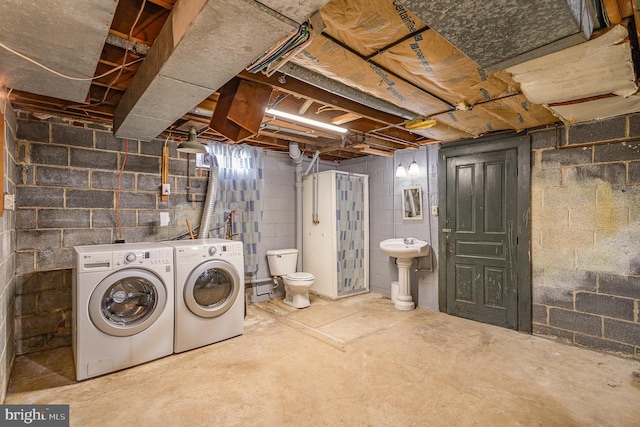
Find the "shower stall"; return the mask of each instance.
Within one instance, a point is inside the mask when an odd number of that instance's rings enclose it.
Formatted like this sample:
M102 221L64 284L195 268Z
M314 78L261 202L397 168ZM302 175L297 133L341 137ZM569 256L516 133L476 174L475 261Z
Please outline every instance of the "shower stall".
M303 178L303 271L311 273L316 277L311 291L333 299L369 291L369 208L368 175L343 172L332 170L308 175Z

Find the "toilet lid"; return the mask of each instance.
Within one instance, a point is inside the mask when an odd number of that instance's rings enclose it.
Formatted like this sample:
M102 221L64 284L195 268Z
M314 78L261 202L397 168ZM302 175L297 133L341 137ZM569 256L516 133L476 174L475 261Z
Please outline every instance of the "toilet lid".
M314 280L314 276L310 273L302 272L295 272L297 273L292 273L287 275L287 280L292 281L303 281Z

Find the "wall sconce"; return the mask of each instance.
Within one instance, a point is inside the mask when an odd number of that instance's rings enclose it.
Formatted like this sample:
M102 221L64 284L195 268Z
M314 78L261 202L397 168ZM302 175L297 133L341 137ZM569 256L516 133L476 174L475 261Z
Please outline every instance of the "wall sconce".
M408 171L409 175L413 175L414 176L420 174L420 168L416 161L414 159L410 166Z
M408 174L412 176L418 175L420 172L420 168L416 161L414 160L411 164L408 170ZM397 168L395 176L398 177L406 177L407 175L407 169L400 163Z

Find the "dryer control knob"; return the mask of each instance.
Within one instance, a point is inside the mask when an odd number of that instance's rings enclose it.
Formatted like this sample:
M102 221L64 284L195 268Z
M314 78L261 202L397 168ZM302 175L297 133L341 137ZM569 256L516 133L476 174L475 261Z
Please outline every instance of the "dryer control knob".
M217 250L218 249L214 246L213 246L209 248L208 252L210 256L214 256L216 254Z
M128 263L134 262L136 259L136 254L134 253L129 253L125 255L125 261Z

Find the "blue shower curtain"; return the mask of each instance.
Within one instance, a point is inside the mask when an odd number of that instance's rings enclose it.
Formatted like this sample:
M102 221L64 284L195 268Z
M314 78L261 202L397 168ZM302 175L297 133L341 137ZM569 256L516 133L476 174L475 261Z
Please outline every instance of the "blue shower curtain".
M257 245L261 240L260 226L263 216L264 172L264 159L263 152L260 148L243 145L233 145L216 143L209 146L215 156L218 163L219 177L219 187L214 205L214 217L212 223L212 231L209 236L224 238L225 222L227 216L231 212L233 227L234 239L244 242L244 253L245 273L255 273L258 269Z

